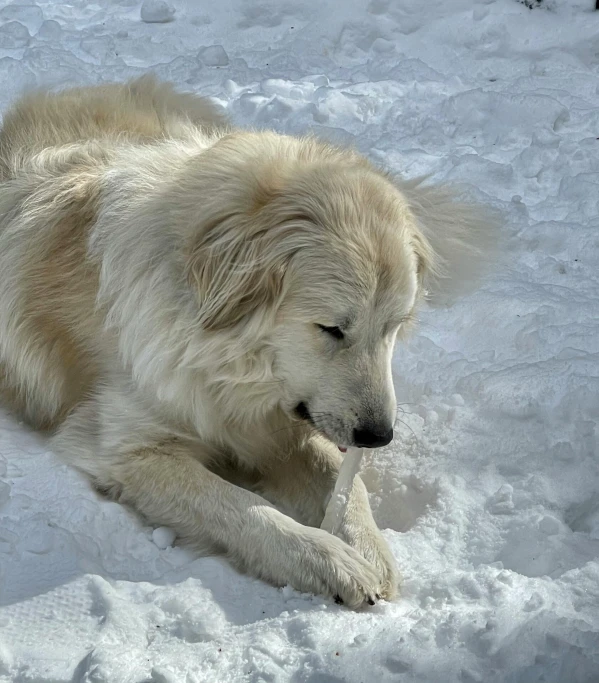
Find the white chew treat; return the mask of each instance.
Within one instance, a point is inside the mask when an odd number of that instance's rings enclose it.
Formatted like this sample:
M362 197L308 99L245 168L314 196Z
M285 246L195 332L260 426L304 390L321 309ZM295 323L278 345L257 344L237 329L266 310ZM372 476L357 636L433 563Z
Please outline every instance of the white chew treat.
M339 531L347 506L349 499L349 494L351 490L355 476L359 470L364 449L349 447L340 468L338 477L330 500L326 509L324 518L320 528L334 535Z

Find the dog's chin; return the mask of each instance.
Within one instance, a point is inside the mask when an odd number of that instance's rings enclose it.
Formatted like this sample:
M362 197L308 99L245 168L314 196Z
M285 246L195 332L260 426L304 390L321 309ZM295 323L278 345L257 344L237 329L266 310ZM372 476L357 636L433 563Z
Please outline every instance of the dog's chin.
M303 421L307 423L317 431L327 438L329 441L333 442L342 453L347 452L347 446L340 445L322 428L316 424L307 406L304 402L301 402L295 407L294 412L295 416L300 418Z

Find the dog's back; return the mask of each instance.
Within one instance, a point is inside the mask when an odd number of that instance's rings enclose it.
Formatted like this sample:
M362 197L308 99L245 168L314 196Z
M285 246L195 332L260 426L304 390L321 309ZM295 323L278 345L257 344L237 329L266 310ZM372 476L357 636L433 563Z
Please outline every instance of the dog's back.
M106 170L120 145L140 143L145 147L165 139L185 137L191 128L213 129L224 125L224 119L208 100L175 92L170 84L160 83L150 76L129 83L104 85L93 88L79 88L56 93L38 92L26 95L5 114L0 135L0 359L0 393L16 408L18 413L36 427L53 427L93 385L98 373L99 345L103 336L103 318L96 305L100 266L88 259L87 246L90 230L98 214Z
M33 155L46 148L93 140L124 140L147 143L155 140L178 137L184 125L189 123L207 130L227 125L225 118L209 100L189 94L176 92L170 84L158 82L153 76L145 76L132 82L121 84L108 84L90 88L76 88L61 92L37 91L23 97L4 115L0 135L0 179L11 178Z

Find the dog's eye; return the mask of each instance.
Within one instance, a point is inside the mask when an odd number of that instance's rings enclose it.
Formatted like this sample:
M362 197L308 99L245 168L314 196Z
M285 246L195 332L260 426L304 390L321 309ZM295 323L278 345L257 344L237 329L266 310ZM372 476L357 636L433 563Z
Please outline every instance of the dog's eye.
M345 336L343 332L339 327L333 326L333 327L316 324L320 329L328 334L338 340L342 340Z

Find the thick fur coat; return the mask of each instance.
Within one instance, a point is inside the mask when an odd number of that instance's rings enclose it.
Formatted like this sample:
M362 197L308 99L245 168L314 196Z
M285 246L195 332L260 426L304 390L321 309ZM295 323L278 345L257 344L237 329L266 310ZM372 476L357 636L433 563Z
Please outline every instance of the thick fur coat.
M206 551L223 553L239 568L273 583L337 597L350 607L395 597L398 580L393 558L371 515L365 486L356 479L339 539L319 529L345 446L385 446L392 438L396 410L390 361L396 337L409 327L420 299L467 280L486 254L491 223L481 209L456 201L448 190L393 179L350 150L339 149L313 139L231 129L211 103L146 77L128 84L29 94L6 113L0 135L0 374L3 397L34 426L53 431L53 449L89 477L98 491L137 510L152 524L171 526L182 540Z

